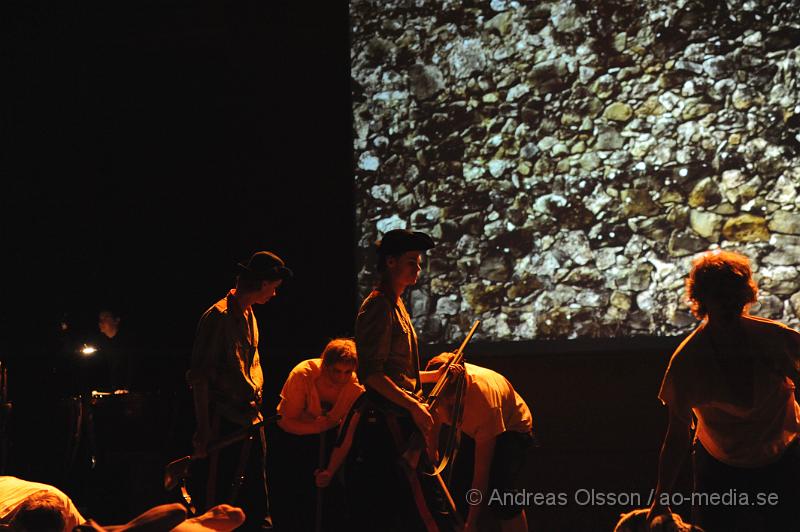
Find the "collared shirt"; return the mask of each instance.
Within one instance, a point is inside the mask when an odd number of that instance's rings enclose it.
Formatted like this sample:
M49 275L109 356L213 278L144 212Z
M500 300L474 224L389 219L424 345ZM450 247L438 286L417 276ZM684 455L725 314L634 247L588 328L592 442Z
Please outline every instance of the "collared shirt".
M532 429L532 415L527 405L504 376L492 370L471 364L465 363L466 388L464 394L464 405L460 427L462 431L476 441L485 441L509 431L524 433L529 433Z
M246 318L234 294L231 290L227 296L208 309L200 319L193 348L189 382L196 382L204 380L208 383L210 412L215 412L232 422L243 425L252 424L262 420L260 409L264 382L258 349L259 334L255 316L251 311Z
M417 337L409 316L401 299L393 300L392 296L378 288L370 293L360 307L355 326L355 339L358 357L358 377L360 382L365 383L367 378L374 373L381 373L390 378L398 387L414 393L420 389L418 344Z
M791 441L800 434L800 407L795 399L795 386L791 377L796 378L800 356L800 333L776 321L746 315L742 321L748 340L747 357L729 358L717 353L703 324L696 329L678 348L672 356L658 396L681 419L690 425L692 413L697 417L696 437L713 457L726 464L738 467L759 467L776 461ZM719 355L734 369L728 371L731 377L725 378Z
M322 374L322 358L303 360L292 369L280 393L281 400L277 407L277 413L284 416L288 412L300 412L301 419L305 421L312 421L326 413L321 402L317 388L316 383ZM350 410L357 398L363 393L364 389L353 376L341 389L335 404L332 405L328 414L341 422Z

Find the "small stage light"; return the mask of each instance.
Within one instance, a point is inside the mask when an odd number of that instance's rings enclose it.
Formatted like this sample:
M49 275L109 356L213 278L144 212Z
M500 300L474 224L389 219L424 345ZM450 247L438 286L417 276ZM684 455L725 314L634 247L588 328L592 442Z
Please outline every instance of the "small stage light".
M85 343L81 349L80 348L80 353L85 356L89 356L97 352L97 348L93 346L86 344Z

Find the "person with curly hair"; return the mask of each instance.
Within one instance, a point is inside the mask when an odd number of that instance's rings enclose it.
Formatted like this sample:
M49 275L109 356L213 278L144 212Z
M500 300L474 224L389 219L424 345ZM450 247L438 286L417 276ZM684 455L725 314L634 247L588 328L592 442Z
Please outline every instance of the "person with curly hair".
M713 250L697 257L686 281L686 292L693 314L702 322L679 346L672 356L662 382L659 398L669 408L669 423L659 458L658 479L648 521L670 511L669 496L684 459L692 446L694 487L692 522L710 532L734 530L785 530L788 523L795 523L800 497L800 439L800 407L794 394L800 371L800 333L780 322L750 315L748 309L757 299L757 289L748 258L735 252ZM720 497L725 494L730 494L727 504Z

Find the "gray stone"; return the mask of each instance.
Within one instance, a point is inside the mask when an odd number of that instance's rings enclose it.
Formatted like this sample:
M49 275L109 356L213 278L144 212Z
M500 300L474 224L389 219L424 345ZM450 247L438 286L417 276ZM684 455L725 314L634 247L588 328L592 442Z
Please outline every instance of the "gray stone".
M594 148L598 150L614 150L622 148L625 142L624 138L620 134L617 130L609 127L599 128L597 135L595 138L595 143Z
M759 284L762 289L769 293L776 295L789 295L800 291L800 278L796 267L792 266L763 266L759 272Z
M693 254L703 250L708 246L707 242L699 238L692 232L688 232L684 230L675 230L671 235L668 244L668 251L671 256L675 257L679 257Z
M771 218L768 223L769 230L773 232L797 235L800 234L800 213L782 210L778 210L773 213ZM800 259L800 255L798 255L798 259Z
M461 79L470 77L476 72L480 73L484 71L489 61L486 54L486 50L481 39L477 38L458 39L453 42L453 46L448 57L448 61L451 71L455 77Z
M692 229L701 236L710 240L715 241L719 239L720 231L722 225L723 217L714 213L692 209L690 212L690 224Z
M391 185L385 184L373 186L370 190L370 194L374 199L388 203L392 201L392 189Z
M448 316L449 315L455 315L459 313L460 309L460 304L457 296L453 295L438 298L436 305L436 314Z
M395 214L391 216L377 221L376 223L376 227L379 232L383 234L391 230L396 229L406 229L407 225L405 221Z
M441 208L432 205L418 210L412 213L411 218L412 226L423 225L430 225L439 221L441 217Z
M429 99L444 88L445 84L443 75L437 67L430 65L423 65L417 64L411 66L408 71L410 86L411 91L417 99L422 100Z
M775 248L762 259L763 263L771 265L789 265L796 264L800 255L800 237L780 234L771 234L769 240L769 245Z
M379 166L379 160L371 151L367 151L360 154L358 162L358 167L363 170L373 172L377 170Z
M750 313L757 316L773 319L781 319L783 316L783 301L774 295L770 295L760 294L758 300L750 309Z

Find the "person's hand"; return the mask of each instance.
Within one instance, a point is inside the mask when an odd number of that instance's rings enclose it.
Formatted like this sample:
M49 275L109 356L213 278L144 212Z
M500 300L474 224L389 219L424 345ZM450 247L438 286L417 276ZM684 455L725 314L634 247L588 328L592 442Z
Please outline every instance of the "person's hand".
M417 402L410 412L413 420L415 424L419 429L423 436L427 437L433 427L434 423L433 418L428 410L427 406L421 403Z
M244 512L241 508L228 505L229 504L221 504L211 508L203 514L186 520L173 530L173 532L226 532L234 530L243 524L246 517Z
M331 472L326 469L318 469L314 471L315 479L315 483L316 487L321 488L327 487L330 483L333 476Z
M453 377L458 376L464 373L464 366L461 364L450 364L449 369L450 373ZM448 369L447 365L443 365L437 370L436 381L440 380L447 370ZM451 352L443 352L438 356L447 355L451 359L455 357L455 354Z
M209 429L198 428L193 436L193 440L194 456L198 458L205 458L208 454L207 449L210 437L210 433Z
M647 513L646 522L649 530L667 532L664 528L663 523L661 523L655 527L652 526L654 521L660 516L669 516L671 513L671 508L660 504L657 496Z

